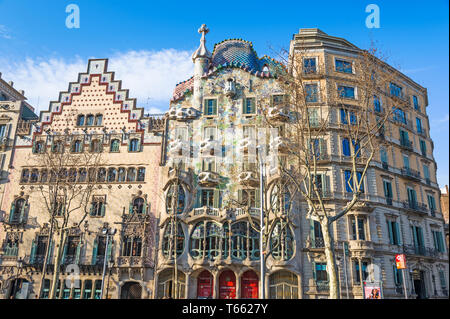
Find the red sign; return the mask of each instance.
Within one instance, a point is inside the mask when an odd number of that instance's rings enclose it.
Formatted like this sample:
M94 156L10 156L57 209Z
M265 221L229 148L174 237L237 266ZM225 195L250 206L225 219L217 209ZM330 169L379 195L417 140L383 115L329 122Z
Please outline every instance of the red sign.
M211 274L206 270L204 270L199 276L197 280L198 280L197 289L197 297L200 299L212 298L213 294L213 278Z
M229 270L223 271L219 278L219 299L235 299L236 297L236 280L235 276L233 272Z
M396 254L395 261L396 259L396 265L397 269L406 269L406 258L404 254Z
M248 271L243 274L241 281L241 290L242 288L241 297L244 299L257 299L258 297L258 278L255 272L251 271Z

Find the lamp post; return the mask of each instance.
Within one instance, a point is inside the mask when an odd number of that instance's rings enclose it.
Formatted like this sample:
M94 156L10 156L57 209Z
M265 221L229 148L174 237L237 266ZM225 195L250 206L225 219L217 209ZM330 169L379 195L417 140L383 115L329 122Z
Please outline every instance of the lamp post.
M109 281L111 274L112 269L114 265L114 261L110 259L108 261L108 270L109 268L108 277L106 291L106 296L108 295L109 289Z
M16 299L17 289L19 282L19 275L21 272L23 264L23 262L22 258L18 258L17 261L16 265L17 269L17 273L14 285L14 288L12 297L14 297L11 299Z
M264 181L264 166L262 158L262 145L258 145L257 149L259 157L260 169L260 256L261 290L261 299L265 299L265 263L264 248L264 244L263 240L265 227L264 224L264 189L263 185Z
M113 229L110 227L105 226L102 231L103 235L106 235L106 241L105 252L103 268L102 282L101 289L101 294L100 299L103 299L104 293L104 284L106 272L108 255L108 249L110 236L112 236L116 233L116 229Z

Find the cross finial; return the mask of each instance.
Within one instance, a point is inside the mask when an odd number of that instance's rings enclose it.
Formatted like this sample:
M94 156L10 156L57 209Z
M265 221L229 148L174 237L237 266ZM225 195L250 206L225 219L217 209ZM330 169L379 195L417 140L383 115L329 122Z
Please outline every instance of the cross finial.
M204 37L208 32L209 34L209 30L206 25L207 24L202 24L200 28L198 29L198 33L202 33L202 37Z

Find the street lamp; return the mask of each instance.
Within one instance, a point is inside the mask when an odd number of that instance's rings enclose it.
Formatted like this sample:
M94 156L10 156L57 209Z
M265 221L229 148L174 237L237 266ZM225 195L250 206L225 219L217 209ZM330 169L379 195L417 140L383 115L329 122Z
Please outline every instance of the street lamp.
M110 236L112 236L116 233L116 229L113 229L110 227L105 226L102 230L102 234L105 235L106 235L106 242L104 259L103 270L102 281L101 290L101 294L100 299L103 299L104 285L105 278L107 265L107 261L109 241Z
M17 273L14 285L13 295L13 299L16 299L17 290L19 282L19 275L21 272L21 271L23 264L23 260L22 258L18 258L16 264L17 269Z
M261 276L260 274L261 280L261 299L265 299L265 267L264 244L263 239L264 235L264 228L265 230L264 223L264 189L263 185L264 181L264 174L263 151L263 146L258 144L257 149L259 157L260 167L260 270Z

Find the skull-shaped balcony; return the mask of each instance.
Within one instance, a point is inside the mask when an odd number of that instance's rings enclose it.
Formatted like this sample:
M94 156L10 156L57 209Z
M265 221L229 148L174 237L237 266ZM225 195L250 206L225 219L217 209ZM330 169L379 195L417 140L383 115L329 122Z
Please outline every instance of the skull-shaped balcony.
M238 181L241 185L245 186L256 187L259 185L259 176L257 172L253 170L245 170L238 174Z
M173 106L169 108L168 115L169 119L173 120L182 121L183 121L196 118L197 114L196 110L192 108L177 108Z
M236 85L234 79L230 78L226 80L224 91L225 95L231 98L235 96L236 92Z
M172 140L169 144L168 149L168 154L171 156L182 156L183 152L183 150L184 142L178 139L173 141Z
M199 173L198 178L198 184L202 187L214 187L218 185L220 181L220 177L218 173L210 171L203 171Z
M290 118L288 107L280 105L276 105L268 108L268 112L267 115L269 119L269 120L283 122L287 122L291 119Z
M246 137L239 142L238 147L239 151L245 154L249 153L250 150L253 149L256 155L256 143L255 139L250 137Z
M209 139L204 139L200 144L200 153L203 155L207 155L214 156L215 154L215 149L219 148L218 147L218 145L217 141Z
M269 145L270 147L270 151L273 152L277 151L279 155L280 154L285 155L289 153L290 143L290 142L287 138L279 136L277 136L271 141Z

